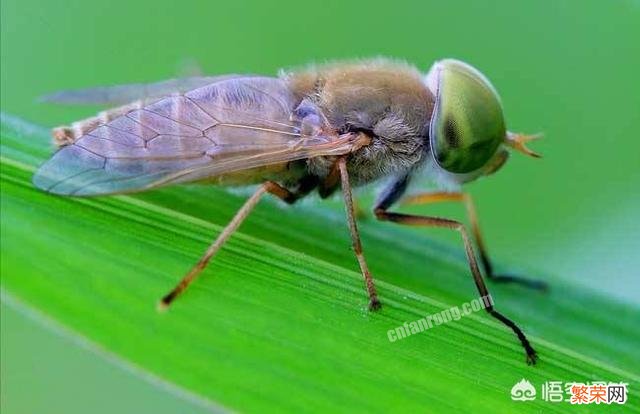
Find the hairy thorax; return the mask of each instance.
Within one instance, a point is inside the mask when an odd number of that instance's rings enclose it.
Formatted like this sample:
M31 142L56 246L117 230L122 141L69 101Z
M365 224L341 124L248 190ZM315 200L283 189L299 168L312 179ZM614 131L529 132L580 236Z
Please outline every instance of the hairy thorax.
M307 118L339 134L350 132L363 133L370 137L371 143L350 155L348 161L349 173L355 185L364 184L390 174L402 173L418 165L423 161L428 150L427 130L435 99L424 83L420 73L414 68L406 64L384 60L375 60L348 64L340 64L315 67L302 71L282 74L299 103L298 114L301 118ZM308 161L309 173L321 178L326 177L335 161L334 157L317 157Z

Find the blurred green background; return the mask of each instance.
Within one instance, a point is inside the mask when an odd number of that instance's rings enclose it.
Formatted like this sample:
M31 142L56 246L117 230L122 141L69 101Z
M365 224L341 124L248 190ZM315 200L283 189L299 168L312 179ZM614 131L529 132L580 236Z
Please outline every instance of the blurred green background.
M490 78L502 96L511 130L545 133L545 139L533 146L545 156L540 162L515 154L499 174L468 186L475 198L489 248L498 266L540 270L542 278L548 272L625 302L639 304L640 226L637 216L640 205L640 80L640 2L633 0L603 2L565 1L495 1L293 2L228 1L223 2L113 1L108 2L5 0L1 3L1 110L47 126L63 124L94 113L96 108L48 107L35 102L38 96L61 89L159 80L179 76L195 63L207 74L240 73L275 74L278 69L331 60L383 55L404 59L426 71L435 59L455 57L473 64ZM65 407L65 412L120 412L124 400L139 407L138 412L198 412L201 408L160 392L139 379L73 347L20 314L2 306L2 403L8 412L42 412L46 406ZM430 207L428 211L460 217L463 210L456 206ZM92 391L109 386L110 399ZM65 387L51 386L55 377L65 382Z

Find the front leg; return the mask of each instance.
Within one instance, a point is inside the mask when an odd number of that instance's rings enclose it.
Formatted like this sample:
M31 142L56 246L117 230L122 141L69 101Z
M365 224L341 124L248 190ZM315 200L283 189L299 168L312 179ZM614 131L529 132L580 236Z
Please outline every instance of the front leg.
M388 210L403 194L407 187L409 176L398 179L384 194L382 198L377 204L373 212L379 220L393 222L408 225L431 227L448 228L456 231L461 235L471 274L480 296L484 297L489 295L489 292L484 281L474 254L473 248L467 231L463 224L457 221L438 217L420 216L390 212ZM512 321L494 309L493 304L485 308L485 309L489 314L511 329L519 340L526 353L526 359L528 364L535 364L538 355L531 345L523 331Z
M402 200L402 205L425 204L447 201L452 201L464 203L469 221L471 225L471 229L478 249L481 262L488 278L496 282L511 283L516 283L537 290L548 290L548 285L544 282L539 280L529 279L511 275L499 275L495 274L493 266L488 254L480 229L475 207L471 195L467 193L457 192L436 192L432 193L423 193L407 197Z

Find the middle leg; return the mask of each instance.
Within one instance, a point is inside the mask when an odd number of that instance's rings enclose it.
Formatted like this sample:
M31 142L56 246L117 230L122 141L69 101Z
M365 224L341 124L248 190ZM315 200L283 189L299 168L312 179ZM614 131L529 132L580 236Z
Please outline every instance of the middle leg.
M351 188L347 169L346 158L342 157L337 162L338 169L340 173L340 177L347 216L354 251L357 259L364 279L365 285L369 298L369 302L368 309L374 311L380 309L381 305L377 293L374 282L363 254L362 246L356 220L356 214L353 201Z

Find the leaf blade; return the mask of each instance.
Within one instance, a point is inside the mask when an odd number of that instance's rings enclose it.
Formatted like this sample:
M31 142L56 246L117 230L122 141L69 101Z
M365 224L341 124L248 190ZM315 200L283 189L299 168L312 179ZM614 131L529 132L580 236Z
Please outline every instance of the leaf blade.
M559 378L579 381L602 375L601 379L638 381L638 374L628 369L639 354L632 347L639 337L630 327L639 311L572 288L572 295L554 295L545 299L528 292L499 289L496 306L522 324L542 353L539 367L525 367L520 347L508 331L480 313L392 344L386 337L387 330L475 297L470 287L459 288L461 280L468 283L465 264L454 250L436 244L420 233L402 229L377 230L376 223L363 222L364 242L386 306L379 314L368 314L359 276L348 246L346 231L327 235L325 224L341 225L341 210L322 211L307 205L286 212L274 203L261 205L247 224L232 239L189 293L166 316L154 313L155 300L190 266L242 199L218 190L209 195L207 189L176 188L150 194L96 199L64 199L36 192L30 185L30 173L47 149L41 128L17 127L3 115L2 134L3 289L119 355L178 385L227 406L248 411L267 409L308 410L419 409L427 404L438 409L477 408L480 401L490 402L492 409L512 410L513 404L508 398L510 387L523 376L536 383ZM620 315L620 326L607 326L607 319L587 314L586 322L574 321L584 310L584 302L602 306ZM425 255L438 279L419 277ZM611 337L608 341L588 336L595 327ZM554 407L538 401L523 411ZM557 326L572 320L564 339ZM398 246L391 259L385 253L392 244ZM527 306L542 310L538 316L527 313ZM630 401L626 408L640 409Z

